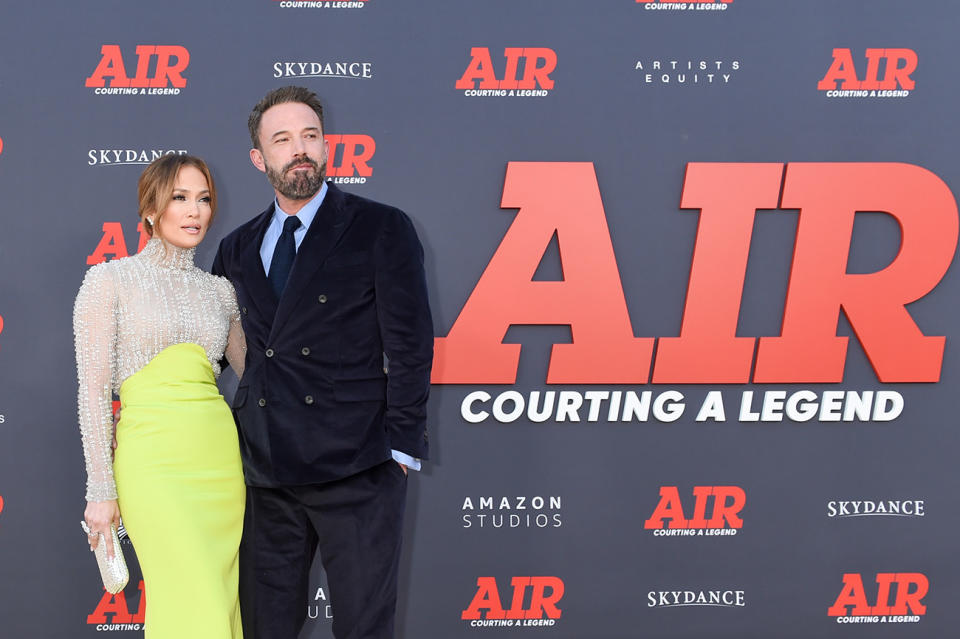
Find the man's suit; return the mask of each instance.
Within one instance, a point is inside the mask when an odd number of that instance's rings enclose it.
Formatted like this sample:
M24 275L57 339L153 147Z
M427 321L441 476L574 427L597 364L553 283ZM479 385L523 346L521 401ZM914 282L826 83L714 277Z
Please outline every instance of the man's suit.
M250 539L245 528L245 544L268 545L282 554L284 544L319 547L330 582L335 633L341 616L363 615L368 602L347 602L347 598L370 598L360 586L354 593L354 568L362 572L369 551L361 547L346 551L337 537L344 527L355 537L358 530L373 531L382 506L358 512L354 522L349 519L356 490L389 493L387 508L398 508L400 529L405 483L400 467L391 460L391 448L421 460L427 457L426 412L432 354L433 334L423 267L423 251L409 218L398 209L343 192L331 184L297 252L287 283L279 301L271 288L258 252L275 206L233 231L222 241L212 271L229 279L236 288L248 348L245 370L232 403L239 426L250 517L288 516L303 525L306 515L260 504L260 494L288 496L294 502L314 503L348 516L333 527L334 516L310 514L308 523L317 531L292 541L277 533L284 525L269 526L270 538ZM260 559L258 568L244 567L244 558L253 555L241 552L241 571L252 578L264 576L265 564L282 565L282 560ZM384 540L395 566L399 553L399 531L395 522ZM308 566L286 581L305 582ZM251 613L243 609L245 629ZM256 605L276 607L276 601ZM275 581L284 581L279 568Z

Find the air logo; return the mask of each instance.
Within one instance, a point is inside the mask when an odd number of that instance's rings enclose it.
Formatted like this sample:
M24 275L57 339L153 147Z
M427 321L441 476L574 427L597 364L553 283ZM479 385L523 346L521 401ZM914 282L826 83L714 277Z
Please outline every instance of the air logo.
M549 77L557 65L557 54L551 48L524 48L508 47L504 49L504 63L502 76L498 75L488 47L472 47L471 52L471 59L466 69L454 86L459 90L513 90L554 89L554 81Z
M834 48L832 54L832 63L824 76L818 83L817 90L828 91L835 89L861 91L892 90L898 89L913 90L916 84L910 76L918 67L918 56L914 50L903 48L882 49L878 48L869 48L865 50L866 64L862 80L858 73L851 50L847 48ZM882 67L884 77L879 76Z
M138 588L140 595L139 602L135 612L130 612L124 591L113 595L105 591L94 611L87 618L87 625L97 625L97 630L140 630L145 619L146 603L143 580L139 581Z
M93 88L109 87L126 88L164 88L168 87L183 88L188 82L182 75L189 65L190 57L189 51L185 47L177 45L137 45L135 50L136 54L135 72L133 77L129 77L125 66L121 49L118 45L102 45L101 50L101 58L94 72L86 79L85 86Z
M502 600L495 577L479 577L477 581L477 592L466 610L462 610L461 619L466 620L496 622L502 623L471 623L476 626L487 625L517 626L522 625L553 625L553 621L560 618L562 612L558 605L564 594L564 583L560 578L553 576L521 576L511 578L509 600ZM504 601L509 601L509 608L503 608Z
M329 156L330 164L327 171L328 178L336 178L335 182L348 182L355 181L363 183L358 180L349 180L345 178L366 178L371 177L373 171L368 162L372 159L376 149L376 142L370 135L354 134L329 134L324 136L329 145Z
M656 536L677 536L677 534L664 535L664 521L668 519L667 530L674 531L685 531L689 536L707 534L736 534L736 529L743 528L743 521L739 515L746 502L745 490L736 486L694 486L692 493L695 499L692 510L692 516L688 519L685 514L683 501L677 486L662 486L659 491L660 499L650 518L644 521L644 529L661 532ZM711 531L703 534L704 530Z
M654 360L655 338L634 336L593 163L509 162L500 207L519 210L446 337L436 337L432 382L440 384L515 384L522 345L502 342L511 325L570 325L573 343L554 343L546 377L547 384L645 384L652 364L654 384L842 383L850 338L836 335L839 313L844 312L881 383L939 382L946 337L924 335L906 307L935 288L952 263L958 240L958 208L950 188L937 176L916 164L888 163L688 163L679 206L699 215L685 305L679 337L660 337ZM781 335L756 338L736 335L754 224L758 215L783 215L775 209L799 210L791 271L783 307ZM896 219L901 230L901 250L888 266L874 273L847 273L856 211L882 211ZM534 276L554 234L560 251L563 281L535 281Z
M87 265L94 265L112 259L127 257L129 253L121 222L104 222L102 228L103 234L95 249L86 259ZM146 244L151 239L144 229L142 223L138 223L136 229L139 236L137 248L138 253Z
M841 618L858 617L874 617L873 622L915 622L926 613L926 607L922 602L929 589L929 580L923 573L877 573L875 581L877 586L876 590L875 605L871 605L860 573L845 573L843 577L843 587L835 602L828 610L828 616Z
M646 0L636 0L637 3L645 3L645 9L652 9L687 10L703 10L707 9L714 10L725 10L727 5L732 3L734 0L688 0L685 2L677 2L670 0L656 0L652 1Z

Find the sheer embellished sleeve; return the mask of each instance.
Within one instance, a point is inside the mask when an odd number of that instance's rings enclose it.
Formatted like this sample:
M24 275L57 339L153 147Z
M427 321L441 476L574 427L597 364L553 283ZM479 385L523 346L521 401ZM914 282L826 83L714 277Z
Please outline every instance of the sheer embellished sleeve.
M225 352L224 354L231 367L234 371L238 379L242 378L245 364L246 348L245 336L243 331L240 312L234 287L228 280L223 279L223 301L230 318L230 324Z
M112 390L117 330L117 282L106 264L93 267L87 272L75 302L73 323L79 388L78 393L78 411L87 475L86 501L105 501L117 498L112 466L112 435L113 431Z

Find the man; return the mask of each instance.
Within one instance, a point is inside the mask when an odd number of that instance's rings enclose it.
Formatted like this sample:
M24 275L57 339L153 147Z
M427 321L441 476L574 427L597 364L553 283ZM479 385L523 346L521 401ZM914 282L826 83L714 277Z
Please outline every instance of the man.
M340 191L324 181L329 149L324 139L322 106L314 93L302 87L284 87L270 92L254 107L248 122L253 145L249 158L274 187L275 201L263 213L236 229L221 242L212 272L228 277L236 289L248 347L245 372L232 404L238 421L248 497L241 557L241 609L247 639L295 639L305 620L310 565L318 548L327 575L333 613L333 631L337 638L393 637L398 568L408 465L417 469L427 454L425 415L432 358L433 335L423 267L423 251L409 218L400 210Z

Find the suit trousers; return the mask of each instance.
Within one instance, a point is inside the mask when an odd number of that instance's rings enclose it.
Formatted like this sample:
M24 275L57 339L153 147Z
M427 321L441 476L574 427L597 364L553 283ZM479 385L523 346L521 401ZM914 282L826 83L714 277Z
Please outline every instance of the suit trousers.
M248 639L296 639L307 617L310 567L318 549L328 582L328 594L333 614L332 629L336 639L386 639L393 638L399 563L406 495L406 474L395 461L389 460L367 470L336 481L313 485L270 488L249 487L240 553L240 599L244 636Z

